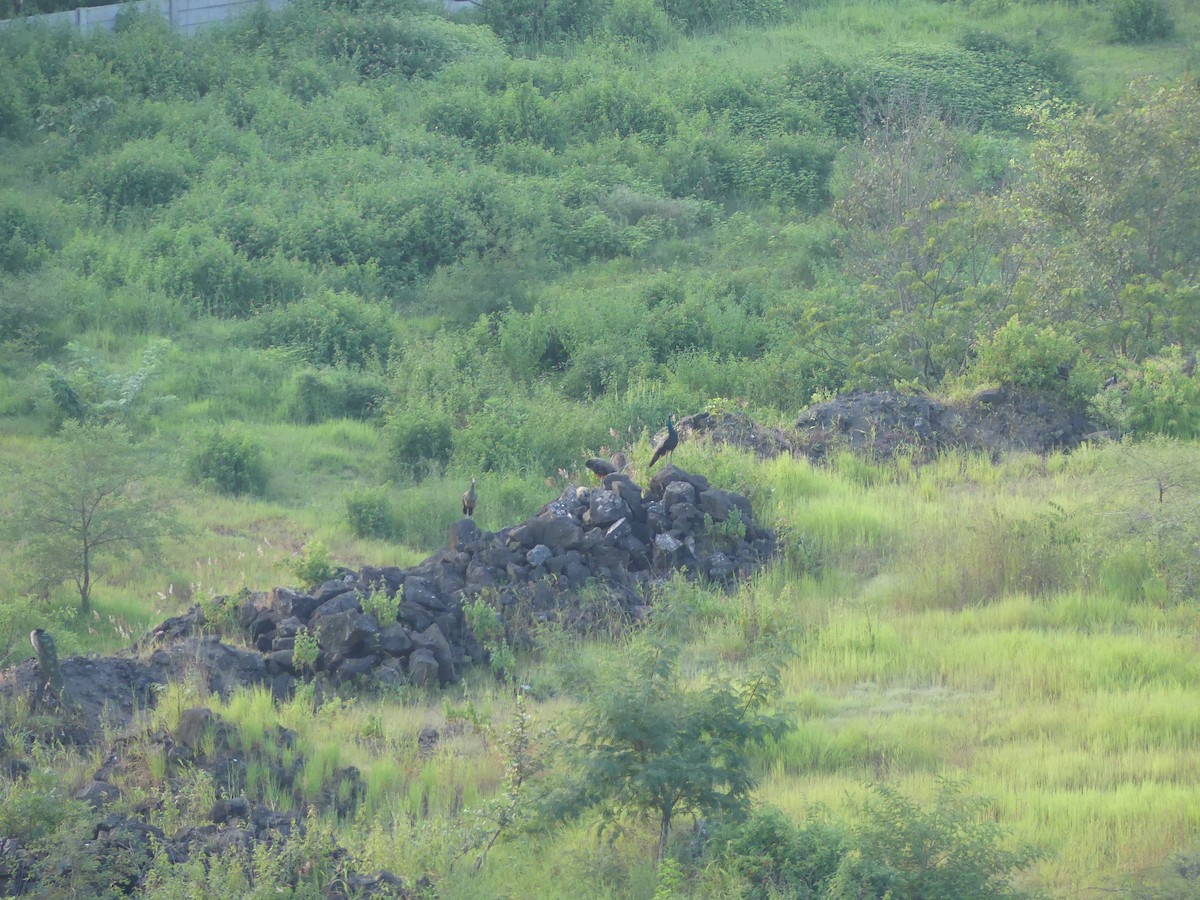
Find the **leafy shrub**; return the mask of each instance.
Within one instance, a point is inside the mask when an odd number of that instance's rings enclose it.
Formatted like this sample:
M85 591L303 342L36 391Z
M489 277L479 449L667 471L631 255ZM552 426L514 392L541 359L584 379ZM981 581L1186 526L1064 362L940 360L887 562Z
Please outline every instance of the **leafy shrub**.
M822 887L834 876L851 846L850 836L842 826L812 818L802 826L794 823L777 810L769 807L758 811L745 822L726 830L719 854L733 873L742 879L747 900L771 900L779 896L820 897Z
M189 152L179 147L167 138L160 136L152 139L131 141L119 149L92 159L83 166L82 189L111 214L124 207L152 207L169 203L188 188L197 170L196 162Z
M865 105L870 93L870 85L868 77L862 68L840 60L835 60L815 53L802 61L792 64L785 70L784 79L789 93L794 99L808 101L819 113L822 119L835 135L841 138L855 137L862 134Z
M246 316L261 308L287 302L303 294L306 274L300 266L280 257L252 261L232 246L228 240L212 232L208 224L198 224L177 228L161 227L150 233L148 242L150 279L154 285L198 310L223 318Z
M603 22L604 31L612 38L642 45L651 50L657 50L667 45L674 36L668 16L653 0L613 0Z
M448 413L431 405L418 405L396 410L389 415L384 428L386 440L392 460L409 472L424 467L441 466L449 461L453 447L454 421Z
M263 347L285 347L294 349L306 360L320 366L348 365L361 366L371 360L381 361L387 358L394 340L395 326L389 310L372 304L353 294L327 292L317 296L307 297L282 308L263 311L253 321L253 330L257 344Z
M779 21L784 9L783 0L697 0L697 2L665 4L668 18L690 32L710 30L737 23L764 25Z
M28 201L11 192L0 193L0 272L16 273L40 267L58 245L54 218L46 211L36 207Z
M536 48L548 43L584 37L593 33L607 10L608 0L486 0L481 6L481 20L492 28L501 39L509 45Z
M1114 389L1101 391L1092 400L1093 411L1106 421L1123 432L1138 434L1156 433L1183 438L1200 437L1200 377L1195 372L1195 356L1184 357L1181 348L1174 346L1159 355L1125 367L1121 381Z
M265 493L268 477L262 445L247 436L234 432L227 433L213 432L203 440L190 459L189 468L192 480L223 493L235 495L246 494L261 495Z
M742 824L726 829L718 856L741 880L746 897L764 899L783 896L812 898L887 897L897 900L960 900L967 897L996 900L1026 896L1010 884L1013 873L1037 860L1040 854L1027 847L1007 850L1004 830L988 816L989 803L964 795L961 784L944 782L931 808L923 808L888 786L875 785L852 823L844 824L819 811L802 825L796 825L774 810L762 810Z
M73 326L72 313L87 292L86 287L76 276L57 269L50 269L32 274L0 279L0 345L6 348L4 353L21 350L38 355L60 349L66 342Z
M362 488L356 488L346 495L345 500L347 520L356 536L363 538L391 539L394 535L394 523L385 488L377 490Z
M330 368L303 368L294 372L284 390L283 413L289 421L299 424L314 424L334 418L369 419L379 412L387 393L387 384L384 376L371 372L339 366Z
M1110 15L1114 38L1117 43L1141 43L1170 37L1174 32L1175 23L1165 0L1112 0Z
M321 49L332 59L348 59L361 75L370 78L394 74L409 76L430 76L455 60L488 56L499 57L501 49L485 30L468 25L450 23L437 17L410 14L402 18L361 12L356 14L336 13L331 15L331 21L321 29Z
M1037 327L1021 323L1019 316L1014 316L988 339L981 342L969 370L970 375L979 383L994 382L1005 383L1036 390L1064 391L1068 386L1072 372L1080 356L1080 346L1076 338L1060 333L1051 325Z
M1010 884L1011 874L1037 860L1041 854L1030 848L1006 849L1004 829L988 815L990 804L985 800L964 795L961 783L945 781L931 808L923 808L886 785L875 785L859 811L860 815L852 831L858 854L848 855L833 881L842 896L889 896L899 900L959 900L963 898L1015 898L1023 895Z
M292 565L292 571L302 586L308 588L323 584L335 577L337 571L336 567L332 562L327 548L320 540L310 541L303 549L303 552L294 559Z

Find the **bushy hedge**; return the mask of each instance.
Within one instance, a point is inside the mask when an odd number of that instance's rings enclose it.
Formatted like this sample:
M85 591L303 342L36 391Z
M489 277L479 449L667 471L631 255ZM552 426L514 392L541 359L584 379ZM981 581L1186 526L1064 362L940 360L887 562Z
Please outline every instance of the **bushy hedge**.
M214 431L201 439L192 452L189 462L189 472L194 482L226 494L244 494L261 495L265 493L268 481L268 473L264 458L264 448L259 442L242 433L235 431L224 432Z

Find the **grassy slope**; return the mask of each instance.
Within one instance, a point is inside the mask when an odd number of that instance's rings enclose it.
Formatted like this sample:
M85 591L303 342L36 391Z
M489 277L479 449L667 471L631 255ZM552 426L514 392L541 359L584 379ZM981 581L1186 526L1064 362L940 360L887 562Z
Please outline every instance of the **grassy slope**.
M1020 459L999 468L956 461L895 483L849 466L821 473L793 461L761 464L684 448L680 464L750 485L768 516L821 544L833 563L817 578L781 563L736 598L709 597L699 606L694 655L739 661L764 623L800 635L784 684L798 727L760 759L763 797L799 815L814 801L840 808L874 778L926 796L936 776L966 776L974 791L995 798L1000 821L1050 854L1025 880L1061 895L1089 895L1116 873L1135 871L1189 846L1200 819L1194 748L1200 732L1200 669L1195 662L1195 615L1190 606L1146 602L1145 593L1079 570L1034 598L1020 588L1022 551L1036 549L1038 537L1014 545L1004 523L1044 516L1052 499L1072 512L1089 553L1111 533L1096 501L1126 490L1132 508L1148 503L1127 482L1113 483L1094 457L1051 464ZM267 499L256 503L194 495L185 511L198 535L154 567L139 561L112 574L97 603L96 633L68 636L63 651L112 648L193 596L287 582L287 561L306 538L319 537L345 562L408 563L435 544L442 523L418 533L412 549L353 541L342 523L341 496L353 478L372 485L389 477L375 431L352 422L316 426L260 425L278 474ZM346 733L365 733L370 715L379 716L383 736L347 745L344 759L360 766L373 784L372 818L346 835L365 861L411 874L427 868L448 880L448 896L579 895L649 896L654 888L643 837L606 849L581 830L499 850L480 878L445 871L444 847L430 835L458 806L495 790L499 776L495 756L467 734L455 736L430 760L418 759L410 748L424 723L446 728L438 698L412 697L401 703L367 701L318 721L284 718L318 745L341 745ZM1137 74L1184 72L1195 58L1188 40L1135 49L1102 43L1098 8L1047 4L988 15L973 7L929 3L858 3L814 8L769 33L748 30L683 44L644 63L659 76L686 59L753 72L771 69L812 47L849 54L885 41L938 43L974 24L1017 36L1046 35L1074 55L1083 96L1105 103ZM488 527L514 520L556 492L538 472L505 480L505 506L488 509ZM550 296L586 290L592 278L615 293L644 277L634 265L593 266L543 290ZM427 508L452 506L459 487L454 479L435 479L394 493L414 523ZM775 270L790 257L771 241L797 227L785 222L765 225L766 238L740 246L742 266ZM10 417L0 437L0 453L34 454L43 439ZM222 334L197 331L187 337L188 352L215 363L226 349ZM125 340L99 321L87 337L119 358L133 356ZM503 697L479 681L471 689L499 722L507 713ZM1197 34L1197 10L1177 8L1181 35ZM688 263L714 267L728 258L713 250ZM206 410L186 403L170 430ZM4 162L4 183L20 184L21 170ZM1001 563L1014 573L1012 582L994 583ZM535 712L544 721L561 709L549 703ZM16 593L5 571L0 592Z

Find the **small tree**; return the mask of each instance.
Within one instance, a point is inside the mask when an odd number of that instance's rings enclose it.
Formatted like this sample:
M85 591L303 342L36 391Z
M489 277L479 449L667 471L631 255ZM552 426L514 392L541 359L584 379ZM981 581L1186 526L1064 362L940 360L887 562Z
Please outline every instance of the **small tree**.
M602 816L601 830L620 829L627 813L648 817L658 825L657 858L662 858L675 816L687 813L739 817L745 814L754 783L747 751L782 729L782 720L762 711L777 686L773 671L741 684L713 677L693 686L685 682L676 668L676 650L637 640L616 658L622 662L603 671L591 685L575 728L571 752L576 780L562 798L561 815L598 807Z
M66 422L58 440L45 456L17 468L12 477L11 504L4 527L6 537L16 542L28 563L33 584L45 589L69 580L74 582L79 592L81 613L90 614L93 587L98 579L97 564L101 558L118 559L135 550L153 551L162 537L177 527L169 501L144 477L146 466L124 427L119 425L81 424Z

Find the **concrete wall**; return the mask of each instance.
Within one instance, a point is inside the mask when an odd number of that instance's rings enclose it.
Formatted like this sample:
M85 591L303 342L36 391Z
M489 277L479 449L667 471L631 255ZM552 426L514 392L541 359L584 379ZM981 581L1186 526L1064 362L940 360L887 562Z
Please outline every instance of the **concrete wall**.
M120 10L129 7L148 13L158 12L177 30L186 35L191 35L206 25L222 22L237 16L261 3L274 10L281 9L288 0L136 0L136 2L93 7L27 17L28 21L49 24L68 23L85 33L98 28L112 30Z
M126 6L145 12L157 12L165 17L173 28L186 35L191 35L206 25L227 21L262 3L272 10L280 10L290 0L137 0L134 2L78 9L62 12L30 16L22 20L0 20L0 27L19 21L41 22L50 25L61 22L70 24L85 33L97 28L112 30L119 11ZM475 8L469 0L441 0L442 7L450 13Z

